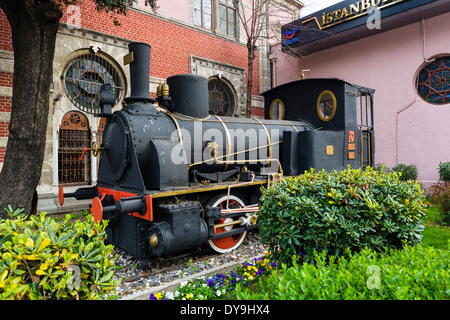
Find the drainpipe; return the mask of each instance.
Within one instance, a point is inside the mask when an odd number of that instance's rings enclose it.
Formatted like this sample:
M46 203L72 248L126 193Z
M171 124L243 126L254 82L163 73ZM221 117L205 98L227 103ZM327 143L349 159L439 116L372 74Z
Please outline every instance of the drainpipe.
M426 43L426 35L425 26L425 22L422 18L421 22L422 36L422 49L423 57L426 63L429 63L435 60L437 58L434 58L430 60L427 58Z
M400 110L397 112L396 113L396 125L395 130L396 148L396 165L400 164L399 163L399 138L398 134L399 128L399 114L411 107L417 100L417 98L415 98L414 101L413 101L405 107Z
M414 101L413 101L405 107L400 110L396 113L396 130L395 134L396 140L396 164L400 163L399 162L399 156L398 152L399 144L398 137L399 115L404 111L411 107L417 100L417 94L416 92ZM423 58L424 60L427 64L435 60L437 58L429 59L427 57L426 42L426 38L425 21L423 18L421 21L422 46L422 50ZM414 89L415 91L417 87L417 83L418 79L416 78L414 82L415 86L414 85Z

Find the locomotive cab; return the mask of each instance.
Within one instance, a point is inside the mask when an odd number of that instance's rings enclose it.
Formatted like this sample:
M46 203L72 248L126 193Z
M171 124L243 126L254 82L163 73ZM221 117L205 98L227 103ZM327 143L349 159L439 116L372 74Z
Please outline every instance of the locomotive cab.
M291 144L289 149L285 144L284 151L287 174L292 175L300 174L311 168L318 170L341 170L350 166L354 168L371 166L374 164L375 140L373 122L373 98L374 90L360 86L338 79L305 79L284 84L262 93L265 99L265 119L280 119L294 121L303 121L309 123L314 129L309 131L294 133L289 133L284 137L285 143Z

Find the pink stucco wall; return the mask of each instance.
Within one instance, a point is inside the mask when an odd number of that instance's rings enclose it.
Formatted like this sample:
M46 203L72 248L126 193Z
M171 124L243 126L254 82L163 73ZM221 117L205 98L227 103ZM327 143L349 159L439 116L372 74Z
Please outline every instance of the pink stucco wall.
M157 1L157 14L164 17L169 17L173 19L178 20L185 23L190 23L190 0L165 0L163 1ZM151 11L150 7L145 6L145 0L138 0L136 6L142 9L142 10Z
M375 89L374 115L376 140L376 163L385 163L389 168L399 163L416 164L419 170L419 180L426 184L439 180L438 163L450 161L450 104L438 106L430 104L422 100L417 93L415 83L418 71L425 65L427 60L437 55L450 55L450 12L435 17L370 37L331 48L303 58L288 56L280 52L279 48L274 48L272 56L277 56L275 78L278 85L287 82L300 79L302 69L311 69L305 73L307 78L334 77Z

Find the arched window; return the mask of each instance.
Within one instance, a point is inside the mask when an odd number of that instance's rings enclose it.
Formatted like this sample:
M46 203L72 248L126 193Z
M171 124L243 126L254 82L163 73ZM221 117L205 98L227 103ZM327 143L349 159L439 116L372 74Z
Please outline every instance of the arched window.
M81 50L79 54L74 57L66 66L63 75L64 86L68 96L75 106L84 111L90 113L96 113L100 112L99 107L94 104L95 95L99 90L102 84L110 84L116 96L116 103L118 103L124 94L125 81L120 69L112 59L108 59L105 54L103 57L100 53L93 53L88 50Z
M89 153L80 160L84 148L90 146L91 138L91 133L87 117L80 112L72 111L65 114L61 121L59 133L58 164L58 176L59 184L65 186L90 184L91 180L91 163Z
M420 97L428 103L441 105L450 103L450 56L436 57L434 60L423 67L419 72L417 80L417 90Z
M208 81L209 103L209 111L211 115L231 116L235 109L235 97L233 93L232 88L224 81L218 78L214 77Z

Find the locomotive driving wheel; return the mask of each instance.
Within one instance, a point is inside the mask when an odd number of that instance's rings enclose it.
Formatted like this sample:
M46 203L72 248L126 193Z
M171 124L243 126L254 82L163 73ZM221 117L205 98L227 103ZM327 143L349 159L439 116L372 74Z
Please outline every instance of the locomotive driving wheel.
M224 253L229 252L235 249L240 246L244 239L246 235L246 230L244 232L220 238L208 240L208 243L213 250L220 253ZM228 196L226 194L224 195L217 196L208 202L208 205L215 207L221 207L221 209L226 209ZM244 201L238 197L233 195L229 195L228 208L233 209L241 208L245 206ZM215 229L215 234L226 232L234 229L239 228L239 225L228 225L230 226L221 227ZM224 224L238 220L239 220L239 217L230 218L218 219L215 224Z

